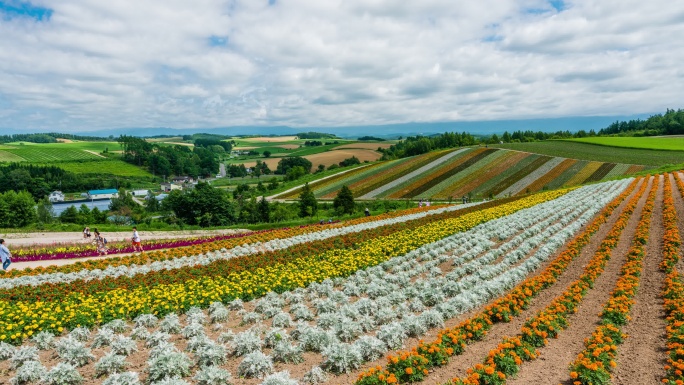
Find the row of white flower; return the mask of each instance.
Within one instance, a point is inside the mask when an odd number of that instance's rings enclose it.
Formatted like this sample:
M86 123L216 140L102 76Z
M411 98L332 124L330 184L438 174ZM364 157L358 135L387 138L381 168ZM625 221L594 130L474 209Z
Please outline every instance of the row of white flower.
M321 240L385 226L461 209L475 205L480 203L470 203L465 205L453 205L387 219L378 220L355 225L337 227L281 239L277 239L265 242L259 242L238 246L230 250L224 249L193 256L185 256L164 261L157 261L147 265L138 265L112 266L103 270L99 269L90 270L86 269L77 272L67 273L51 273L11 278L0 279L0 289L7 289L29 285L35 286L47 283L66 283L78 280L89 280L125 276L132 277L138 274L145 274L156 271L176 269L200 265L206 265L218 260L229 259L263 252L284 249L298 244Z
M469 231L451 236L345 278L330 279L282 294L271 293L256 301L253 313L245 311L241 300L236 300L227 307L219 303L212 304L207 315L196 308L188 312L186 326L182 327L177 315L169 315L159 323L155 315L143 315L137 318L130 337L114 335L125 330L126 322L116 320L101 328L92 339L92 347L111 346L111 350L95 366L106 374L109 367L119 368L129 351L125 347L129 339L143 339L151 350L147 370L150 384L188 376L193 362L200 368L194 379L200 385L209 377L228 381L231 375L219 367L229 355L244 357L238 368L238 376L260 377L273 372L273 362L300 363L304 351L322 352L322 368L337 373L356 369L362 362L379 359L387 350L401 347L407 338L421 336L431 328L442 326L445 320L478 306L510 289L546 260L612 199L625 189L629 181L596 185L579 189L553 201L481 225ZM83 342L89 340L90 331L79 327L58 343L58 354L67 365L78 365L93 359ZM219 325L228 319L230 309L247 324L273 319L269 331L258 325L236 334L229 330L221 335L215 343L206 336L203 325L209 322ZM193 354L194 361L169 342L172 333L180 333L188 341L186 350ZM113 374L104 383L129 380L135 385L138 377L135 373ZM320 369L315 368L302 381L306 383L319 383L326 377ZM26 352L5 355L13 362L27 356ZM445 274L439 266L451 260L454 269ZM38 348L41 339L51 339L43 333L35 338ZM269 384L275 379L272 375L262 383ZM263 347L271 348L269 356L262 351ZM34 371L41 368L35 364L28 364ZM158 326L158 330L150 333L147 328ZM275 376L283 380L286 376L282 373ZM288 334L285 329L293 326L293 331Z

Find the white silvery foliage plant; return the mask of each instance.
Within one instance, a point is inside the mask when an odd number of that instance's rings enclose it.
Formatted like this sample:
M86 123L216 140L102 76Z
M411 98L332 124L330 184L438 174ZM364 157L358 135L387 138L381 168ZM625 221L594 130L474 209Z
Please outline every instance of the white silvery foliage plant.
M33 336L32 339L36 346L40 350L48 350L54 347L55 338L53 334L48 331L41 331Z
M278 343L282 341L289 341L290 337L286 330L281 328L272 328L267 331L264 340L264 344L266 347L273 348Z
M172 352L179 352L178 348L172 343L166 341L162 341L156 346L149 350L149 359L154 359L164 354Z
M95 356L90 352L92 351L82 343L71 338L62 338L56 345L56 350L58 354L67 364L79 367L83 366L94 360Z
M324 330L329 330L333 329L335 325L341 321L342 317L335 312L331 312L329 313L325 313L321 314L317 317L316 324L318 327Z
M10 381L10 385L25 385L31 383L38 382L47 372L46 368L38 361L26 361L22 366L18 368L14 377Z
M308 307L304 304L295 304L290 308L290 312L293 316L295 321L305 320L306 321L310 321L314 319L314 315Z
M304 375L302 380L304 384L315 385L319 385L324 383L328 381L327 375L322 368L318 366L314 366L314 367Z
M374 361L382 358L387 350L386 344L382 341L375 337L369 336L361 336L354 344L358 349L362 356L363 360L368 361Z
M123 320L119 319L115 319L103 326L110 329L116 333L122 333L126 331L129 327L127 323Z
M329 371L337 374L348 373L359 368L363 361L363 357L358 347L345 343L335 343L324 349L322 353L324 358L323 368Z
M248 312L243 315L242 320L242 324L254 324L262 320L262 318L260 314L255 312Z
M192 352L195 352L200 348L207 345L212 343L212 341L205 335L199 335L189 339L187 346L185 350Z
M39 361L38 348L31 346L21 346L16 349L14 353L10 359L10 366L12 369L16 369L22 366L25 362L32 361Z
M237 356L242 356L256 351L260 351L263 345L263 342L260 337L258 330L254 329L249 329L240 333L236 334L233 340L234 350L234 354Z
M149 360L148 363L149 382L159 381L167 378L184 377L189 375L192 364L189 358L181 352L167 351L158 356Z
M132 372L125 372L121 373L117 373L113 374L108 377L103 381L102 385L141 385L138 375L138 373Z
M239 297L228 304L228 308L231 310L236 311L241 310L244 308L244 304L242 300Z
M388 348L393 350L398 349L402 347L404 342L407 337L406 331L402 325L398 322L394 322L387 325L383 325L377 332L376 337L385 343Z
M404 317L400 323L406 331L407 336L412 337L419 337L424 335L428 331L428 327L420 317L412 314Z
M131 334L131 338L137 340L145 340L149 337L151 333L144 327L137 327L132 330Z
M222 303L218 302L213 302L215 303L210 304L209 311L209 315L211 323L219 323L226 322L229 317L229 311Z
M176 334L181 332L181 324L178 315L173 313L170 313L164 317L164 318L160 323L159 329L163 332L172 334Z
M100 376L123 372L128 364L126 361L124 356L120 355L110 352L103 356L95 365L95 373L96 377L100 377Z
M4 342L0 342L0 361L2 361L6 360L10 358L14 355L16 348L13 346L9 344Z
M334 326L335 334L341 342L351 342L363 333L363 329L360 324L350 319L343 319Z
M226 370L218 367L212 366L208 366L200 369L193 378L196 381L197 385L230 385L232 378L231 374Z
M238 367L238 375L242 377L251 378L262 378L264 376L273 372L273 363L271 357L259 351L255 351L246 355L240 363Z
M226 360L227 354L227 350L224 346L212 342L212 343L202 346L197 349L195 353L196 362L199 367L213 366L217 366L223 364Z
M299 385L298 381L291 378L288 371L280 371L282 372L277 372L270 375L266 376L262 383L259 385Z
M93 338L93 342L91 346L94 348L98 348L106 346L109 346L114 338L115 334L113 330L109 328L100 328L97 332Z
M440 328L444 327L444 318L441 313L435 310L427 310L422 313L419 317L424 323L428 328Z
M200 335L204 335L205 331L203 325L199 323L192 322L186 326L182 329L181 334L184 338L189 339Z
M75 328L70 332L68 336L71 337L77 341L84 342L88 341L89 338L91 333L89 329L85 327L79 327Z
M74 366L66 363L60 362L46 373L41 379L41 384L50 385L79 385L83 383L83 378Z
M171 335L165 332L161 331L156 331L148 336L146 343L146 346L150 348L157 346L163 342L167 342L171 339Z
M192 307L186 312L187 322L190 324L195 323L203 325L207 323L207 317L203 310L201 308L197 307Z
M159 320L157 316L153 314L142 314L138 316L137 316L134 321L136 327L144 327L149 328L154 327L158 324Z
M173 377L175 378L168 378L168 377L162 379L158 381L150 382L150 385L190 385L187 381L183 380L184 379Z
M334 333L323 330L317 327L313 327L308 329L304 329L298 339L301 343L303 348L305 351L320 352L325 348L338 341Z
M272 325L274 327L290 327L292 323L292 319L289 314L282 311L279 311L278 313L273 316Z
M287 341L279 341L275 346L272 352L273 360L276 362L281 362L289 364L298 364L303 362L303 351L300 345L294 345Z
M228 330L228 331L221 333L217 339L218 342L223 344L234 341L235 335L233 331L232 330Z
M132 338L120 335L116 335L111 344L111 351L117 354L127 356L138 350L137 349L137 344Z

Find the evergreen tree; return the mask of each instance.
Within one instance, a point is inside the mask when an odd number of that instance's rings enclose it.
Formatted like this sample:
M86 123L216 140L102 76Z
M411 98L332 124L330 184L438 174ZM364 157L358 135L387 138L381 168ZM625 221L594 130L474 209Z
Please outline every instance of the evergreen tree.
M317 202L312 190L311 189L307 182L302 189L299 197L300 213L300 217L314 216L317 211Z
M270 207L268 201L262 196L258 204L257 210L258 212L259 220L262 222L266 223L270 222Z
M54 210L52 204L46 196L38 202L37 209L37 217L39 222L44 223L49 223L53 222L54 218Z
M352 214L354 210L354 200L352 191L344 184L341 189L338 193L333 202L333 206L338 214Z

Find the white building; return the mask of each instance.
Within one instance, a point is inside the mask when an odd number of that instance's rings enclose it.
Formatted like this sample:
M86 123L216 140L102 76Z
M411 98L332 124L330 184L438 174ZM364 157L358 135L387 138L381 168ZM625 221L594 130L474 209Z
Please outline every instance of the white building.
M145 189L138 189L140 190L135 190L131 191L131 194L135 197L147 197L149 194L149 190Z
M169 192L175 190L182 190L183 188L182 186L174 183L162 183L160 186L162 191L165 192Z
M64 194L60 191L53 191L48 197L49 201L53 203L59 202L63 202L65 199Z
M115 189L106 189L102 190L90 190L88 193L88 199L94 200L97 199L105 199L118 198L118 191Z

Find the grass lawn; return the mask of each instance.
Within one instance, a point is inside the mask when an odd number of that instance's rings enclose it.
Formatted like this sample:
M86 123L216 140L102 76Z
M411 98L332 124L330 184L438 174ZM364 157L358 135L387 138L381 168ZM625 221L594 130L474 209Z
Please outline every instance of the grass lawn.
M568 139L569 141L593 144L597 145L615 147L620 147L636 149L668 150L679 151L684 151L684 137L593 137L591 138L586 138Z
M577 142L575 141L563 141L551 140L549 141L505 144L492 146L492 147L503 148L540 154L545 155L562 157L585 160L617 163L634 164L652 166L661 166L669 164L675 164L684 163L684 151L662 150L638 149L619 147L608 147L601 145Z

